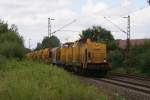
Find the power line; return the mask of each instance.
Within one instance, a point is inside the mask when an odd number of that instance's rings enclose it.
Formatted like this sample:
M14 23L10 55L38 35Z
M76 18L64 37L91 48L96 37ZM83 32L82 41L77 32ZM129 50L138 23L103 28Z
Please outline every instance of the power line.
M122 32L126 34L127 34L127 32L114 23L110 20L108 18L104 17L104 19L105 19L112 24Z
M130 11L126 14L122 14L115 17L121 17L126 15L130 15L142 10L149 7L149 6L144 6L139 8L132 10L134 11ZM148 4L150 5L150 0L147 0ZM111 18L112 16L108 16L107 18ZM112 6L111 8L113 8ZM113 17L114 17L115 16L113 16Z
M117 25L115 24L110 20L105 17L104 18L112 24L121 31L127 35L126 48L126 58L127 60L129 55L130 41L130 16L128 15L127 17L123 17L123 18L127 18L128 19L127 32L122 29Z
M73 30L60 30L63 31L74 32L79 32L81 31Z
M53 34L57 32L62 30L64 28L74 23L75 21L76 23L76 19L73 20L73 21L61 27L53 32L51 33Z
M130 15L140 11L146 8L147 8L149 7L146 6L142 7L128 13L130 14L127 15Z

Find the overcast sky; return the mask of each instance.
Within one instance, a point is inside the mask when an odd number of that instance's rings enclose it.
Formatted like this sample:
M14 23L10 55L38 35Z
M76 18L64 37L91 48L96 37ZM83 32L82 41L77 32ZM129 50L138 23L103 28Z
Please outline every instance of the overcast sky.
M0 0L0 19L6 21L10 24L14 24L18 26L19 32L24 38L25 42L25 46L28 47L28 42L30 38L31 40L31 44L33 49L35 47L37 42L41 42L42 38L47 35L47 23L48 17L54 18L55 19L52 23L52 31L59 29L62 26L66 24L71 22L72 20L76 19L77 21L71 25L63 29L64 30L72 30L72 32L62 31L58 32L55 34L61 41L63 43L67 41L73 41L78 39L79 38L79 34L82 30L92 26L93 25L99 25L111 31L112 31L112 33L116 39L126 39L126 35L120 31L113 25L105 19L103 18L105 17L107 18L117 25L118 25L124 30L126 30L127 24L127 19L121 18L128 15L132 16L131 17L131 38L150 38L150 8L147 3L147 0Z

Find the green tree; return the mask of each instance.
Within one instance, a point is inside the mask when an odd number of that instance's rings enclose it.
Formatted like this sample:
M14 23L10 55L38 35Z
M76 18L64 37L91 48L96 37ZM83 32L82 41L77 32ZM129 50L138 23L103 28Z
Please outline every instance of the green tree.
M124 56L122 51L118 49L115 50L111 51L110 51L108 55L108 59L111 63L113 68L114 66L114 68L117 67L122 67L123 65L124 60Z
M42 42L42 48L49 48L58 47L60 45L60 41L56 36L53 36L49 37L44 37L43 41Z
M42 49L42 44L41 43L37 43L37 45L35 49L35 51L38 50Z
M32 50L28 48L25 48L25 53L30 53Z
M4 56L8 58L14 57L19 58L21 59L24 55L25 51L23 40L23 37L20 36L18 32L17 26L13 24L10 29L9 27L8 29L8 24L3 21L0 21L0 55Z
M8 24L1 20L0 21L0 36L5 33L9 31L8 26Z
M12 24L10 30L16 33L18 33L18 29L16 25L14 24Z
M141 56L143 59L143 55L145 55L145 54L149 49L150 51L150 41L144 41L146 42L142 45L137 45L131 46L129 56L129 63L130 67L137 66L139 66L140 68Z
M81 40L85 41L88 37L89 38L93 41L100 42L108 43L107 44L109 50L113 50L113 49L117 48L114 38L110 31L106 30L107 29L100 27L102 26L94 26L91 28L89 28L85 30L83 30L81 35L80 36Z
M147 50L142 54L141 54L140 58L141 56L139 63L140 61L140 67L142 72L148 74L150 77L150 48Z

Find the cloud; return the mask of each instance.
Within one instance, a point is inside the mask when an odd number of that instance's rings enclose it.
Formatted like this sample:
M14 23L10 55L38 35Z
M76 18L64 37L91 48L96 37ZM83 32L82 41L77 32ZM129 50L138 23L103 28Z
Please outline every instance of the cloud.
M0 16L0 19L2 19L6 21L8 21L9 24L15 24L18 26L20 34L23 35L23 36L25 40L25 44L27 47L28 43L28 39L31 38L32 40L32 41L36 42L40 41L43 37L47 35L47 19L48 17L52 17L56 19L56 21L54 22L57 26L54 27L58 27L64 25L65 21L70 18L75 16L75 13L66 8L66 6L70 4L72 0L41 0L37 2L37 0L12 0L11 3L7 0L4 1L0 1L0 15L4 15L2 16ZM33 46L34 48L35 46L35 42ZM62 24L59 23L61 22Z
M131 20L132 30L131 28L132 32L132 37L141 38L142 37L146 38L150 38L150 31L149 27L150 25L149 21L150 17L150 13L147 13L150 11L150 7L145 7L147 8L140 9L136 12L131 15Z
M121 3L122 8L123 7L127 7L127 6L131 5L131 1L134 1L132 0L122 0Z
M79 0L39 0L41 1L33 0L11 0L11 4L9 0L1 0L0 3L0 19L5 19L3 20L8 21L9 24L15 24L18 26L20 34L24 37L26 47L28 47L28 39L30 38L32 39L31 43L33 44L32 48L36 47L36 42L40 42L41 41L43 37L47 35L47 17L51 17L55 19L51 24L52 24L52 31L59 29L61 27L66 24L71 22L73 19L77 19L77 21L64 29L65 30L72 30L72 32L70 31L60 31L55 34L63 43L67 41L74 41L78 39L79 37L78 33L82 31L82 30L92 26L93 25L99 25L109 30L111 30L115 38L120 38L125 39L127 36L120 31L113 25L111 23L104 19L104 16L111 20L114 23L120 27L124 30L126 30L127 24L127 19L123 19L122 17L128 15L130 12L131 16L131 38L141 38L150 37L150 31L149 27L150 25L149 21L150 17L149 11L150 9L149 7L138 11L134 13L131 13L140 7L133 5L135 0L124 0L118 1L118 5L116 6L112 6L111 4L111 0L109 4L104 1L106 0L84 0L79 8L78 4L82 2ZM79 9L79 11L77 10L72 10L72 5L74 5L75 9ZM74 3L77 2L79 3Z
M93 0L88 0L84 6L83 4L82 11L82 12L88 15L91 14L96 14L106 11L108 9L108 5L102 2L96 3L95 4L91 1Z

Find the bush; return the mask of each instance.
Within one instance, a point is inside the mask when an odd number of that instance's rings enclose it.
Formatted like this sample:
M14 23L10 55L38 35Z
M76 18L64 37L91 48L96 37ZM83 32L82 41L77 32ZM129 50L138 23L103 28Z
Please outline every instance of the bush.
M137 45L131 46L129 54L129 58L126 60L127 59L123 59L123 53L119 50L115 50L109 53L109 58L111 61L114 68L113 71L116 72L121 71L119 72L124 72L130 74L146 75L149 75L150 77L150 41L146 41L143 45ZM120 66L124 66L124 68L119 67ZM118 66L118 68L116 70L115 68ZM123 63L124 62L126 63Z
M16 43L16 42L21 45L23 45L23 42L22 37L19 36L18 33L12 32L8 32L3 34L0 36L0 42L3 42L8 41Z
M1 20L0 21L0 35L1 35L6 32L8 32L8 24Z
M0 55L0 70L4 69L6 61L6 58L4 56Z
M23 47L17 43L9 42L10 41L6 41L1 44L0 45L1 49L0 50L0 54L8 58L10 58L15 57L21 59L24 55L24 51L25 53L24 48L25 47Z
M139 62L140 63L140 67L143 73L148 73L146 74L150 75L150 49L148 50L147 50L142 54L141 54Z
M114 67L122 67L123 65L124 57L122 52L120 52L122 51L118 49L110 52L109 52L108 56L108 60L111 62L112 66L112 67L116 68Z
M20 36L19 35L17 31L17 27L14 25L13 24L11 28L8 28L8 27L7 23L5 23L2 21L0 21L0 55L2 55L6 57L7 58L11 58L13 57L21 59L24 55L25 51L25 49L23 43L23 38Z

